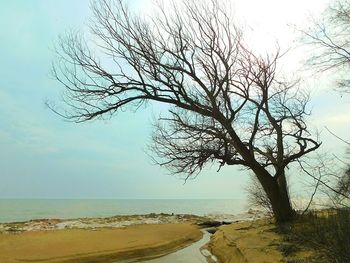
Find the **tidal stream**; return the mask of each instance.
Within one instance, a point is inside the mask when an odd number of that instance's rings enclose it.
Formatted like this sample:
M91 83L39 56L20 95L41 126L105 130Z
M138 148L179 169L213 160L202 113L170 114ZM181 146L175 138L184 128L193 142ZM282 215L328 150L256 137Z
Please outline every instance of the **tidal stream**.
M211 234L206 231L207 230L202 230L203 234L203 235L202 239L188 246L173 253L166 255L162 257L150 260L144 261L141 262L148 263L189 263L187 262L196 263L205 263L207 262L205 256L203 256L200 250L200 248L204 245L209 242Z

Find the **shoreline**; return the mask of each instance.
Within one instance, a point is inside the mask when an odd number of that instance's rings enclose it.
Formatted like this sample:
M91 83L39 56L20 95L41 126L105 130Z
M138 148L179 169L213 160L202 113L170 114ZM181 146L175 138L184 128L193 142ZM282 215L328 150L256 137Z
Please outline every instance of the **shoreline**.
M221 225L254 220L258 217L255 209L247 212L235 215L215 215L201 216L186 214L157 214L153 213L144 215L120 216L101 218L50 219L38 219L22 222L0 223L0 263L13 263L26 261L52 263L75 263L92 262L125 262L154 259L180 250L201 239L203 235L202 229L210 227L217 229Z
M184 214L180 215L168 214L151 214L146 215L118 216L103 218L48 219L38 219L22 222L0 223L0 263L14 263L26 261L52 263L82 263L87 261L92 262L126 262L138 260L148 260L164 256L182 249L202 239L203 233L200 229L217 222L207 217Z
M102 228L97 230L89 229L68 229L45 231L30 231L18 233L0 233L0 262L5 263L11 263L27 261L34 262L56 263L111 262L118 262L128 260L144 260L159 257L173 252L201 239L203 234L198 227L192 224L186 223L179 223L175 224L160 224L138 225L130 226L123 228Z
M0 223L0 233L9 232L21 232L44 231L70 229L87 229L94 230L102 228L124 228L135 225L169 224L174 223L186 223L199 224L212 220L208 217L186 214L171 214L159 213L161 214L149 213L151 214L139 215L120 215L109 217L89 217L65 219L48 218L28 220L28 221Z
M203 216L191 214L179 214L155 213L135 215L119 215L108 217L86 217L66 219L52 218L35 219L24 221L0 223L0 233L9 232L43 231L51 230L72 229L88 229L111 228L124 228L130 226L144 224L156 224L179 223L190 223L200 225L206 222L229 223L245 221L249 221L261 218L265 216L261 211L253 209L248 210L248 211L233 215L234 214L210 214Z

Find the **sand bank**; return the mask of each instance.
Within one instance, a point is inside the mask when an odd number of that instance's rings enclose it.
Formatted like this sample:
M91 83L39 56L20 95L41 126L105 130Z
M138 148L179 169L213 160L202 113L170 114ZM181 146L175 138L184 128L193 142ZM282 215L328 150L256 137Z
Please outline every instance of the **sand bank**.
M76 229L69 229L45 231L31 231L11 233L0 233L0 263L6 263L31 262L54 263L112 262L130 259L144 259L157 257L170 253L186 246L202 237L202 233L197 226L187 223L179 223L175 224L160 224L136 225L120 228Z
M212 237L210 242L207 246L208 250L218 258L220 262L231 263L247 263L245 262L254 263L274 263L282 261L283 257L278 248L282 241L280 236L273 231L274 225L269 223L265 220L259 220L257 221L236 223L219 227Z
M228 263L262 263L295 262L309 262L308 260L314 256L312 252L302 246L295 246L295 244L289 243L276 227L276 225L269 219L266 218L248 222L247 221L220 226L212 236L210 242L204 247L207 249L221 262ZM216 261L207 260L211 263Z
M22 222L0 223L0 263L31 262L71 263L76 262L113 262L130 259L139 259L143 260L160 256L176 251L200 239L202 234L197 226L202 228L213 227L239 221L254 220L264 215L252 209L244 213L235 215L216 214L204 216L182 214L156 214L121 216L116 216L105 218L48 219L39 219ZM224 243L218 238L220 231L225 231L220 229L212 239L209 250L219 255L231 252L231 246L222 247L222 252L220 246ZM209 259L213 258L208 251L201 250L202 254ZM189 253L182 253L189 259L193 251L190 246Z

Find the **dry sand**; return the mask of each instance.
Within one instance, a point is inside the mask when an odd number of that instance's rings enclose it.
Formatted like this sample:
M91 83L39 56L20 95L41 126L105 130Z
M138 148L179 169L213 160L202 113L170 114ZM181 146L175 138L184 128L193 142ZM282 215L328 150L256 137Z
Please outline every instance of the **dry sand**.
M280 242L280 236L272 231L271 232L272 225L265 222L265 220L259 221L245 222L222 226L218 229L212 237L210 242L207 246L210 251L219 259L219 262L232 263L241 263L243 262L256 263L271 262L269 263L281 262L282 258L281 254L277 249L277 247Z
M281 251L291 245L286 241L284 239L282 235L277 233L275 224L274 224L268 219L261 219L256 221L233 223L234 224L220 226L212 236L210 242L204 247L207 249L221 262L226 263L267 263L290 262L308 262L306 260L313 256L312 252L302 247L289 255L284 257ZM209 260L209 262L215 262L210 260Z
M129 259L144 259L157 257L174 251L202 238L202 233L197 226L187 223L179 223L177 224L161 224L135 225L124 228L75 229L69 229L45 231L33 231L10 233L8 232L0 233L0 263L32 262L55 263L112 262Z
M236 222L232 224L219 227L217 232L213 235L210 242L202 249L209 262L222 262L226 263L233 262L281 262L282 256L277 248L281 237L271 230L274 226L265 219L255 220L266 216L253 210L237 215L212 215L205 217L190 215L156 214L125 216L118 216L106 218L83 218L62 220L58 219L41 219L24 222L4 223L0 224L0 263L30 262L55 263L118 262L130 259L137 260L144 260L162 256L180 249L200 239L202 234L197 225L204 227L209 223ZM219 261L215 260L215 255Z

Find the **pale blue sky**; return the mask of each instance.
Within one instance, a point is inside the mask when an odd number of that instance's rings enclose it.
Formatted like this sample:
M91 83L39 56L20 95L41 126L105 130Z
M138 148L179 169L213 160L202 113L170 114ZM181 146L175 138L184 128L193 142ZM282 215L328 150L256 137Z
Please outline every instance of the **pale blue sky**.
M247 178L244 173L233 167L227 167L216 173L216 167L207 169L194 180L190 180L184 185L182 180L167 174L166 170L151 164L151 159L143 152L151 133L151 124L152 113L159 111L154 107L143 108L136 112L122 112L109 121L97 121L80 124L69 123L51 112L43 103L47 99L59 101L60 85L49 77L51 63L54 58L53 46L59 35L70 29L83 29L90 14L88 0L20 0L8 1L2 0L0 4L0 163L0 198L239 198L245 195L242 189L246 184ZM332 92L316 92L314 103L314 111L323 118L314 118L313 122L321 129L325 124L332 127L342 135L346 135L344 127L349 127L349 119L347 115L349 104L338 102L335 109L333 101L338 101L340 97ZM292 38L284 31L291 18L283 15L292 6L300 12L300 1L285 1L291 4L286 7L276 5L277 1L265 1L267 6L256 8L252 7L260 1L237 1L237 6L244 10L250 8L254 11L240 16L248 18L252 16L251 22L262 27L260 20L273 24L273 8L282 8L275 18L283 24L270 31L274 35L281 33L282 42ZM136 7L148 8L149 4L145 1L129 1ZM255 15L261 12L261 8L266 8L265 14L269 19ZM329 145L335 146L335 139L329 138ZM305 5L302 9L304 13L311 7ZM300 20L301 13L293 17ZM319 85L314 81L309 81L313 85Z

